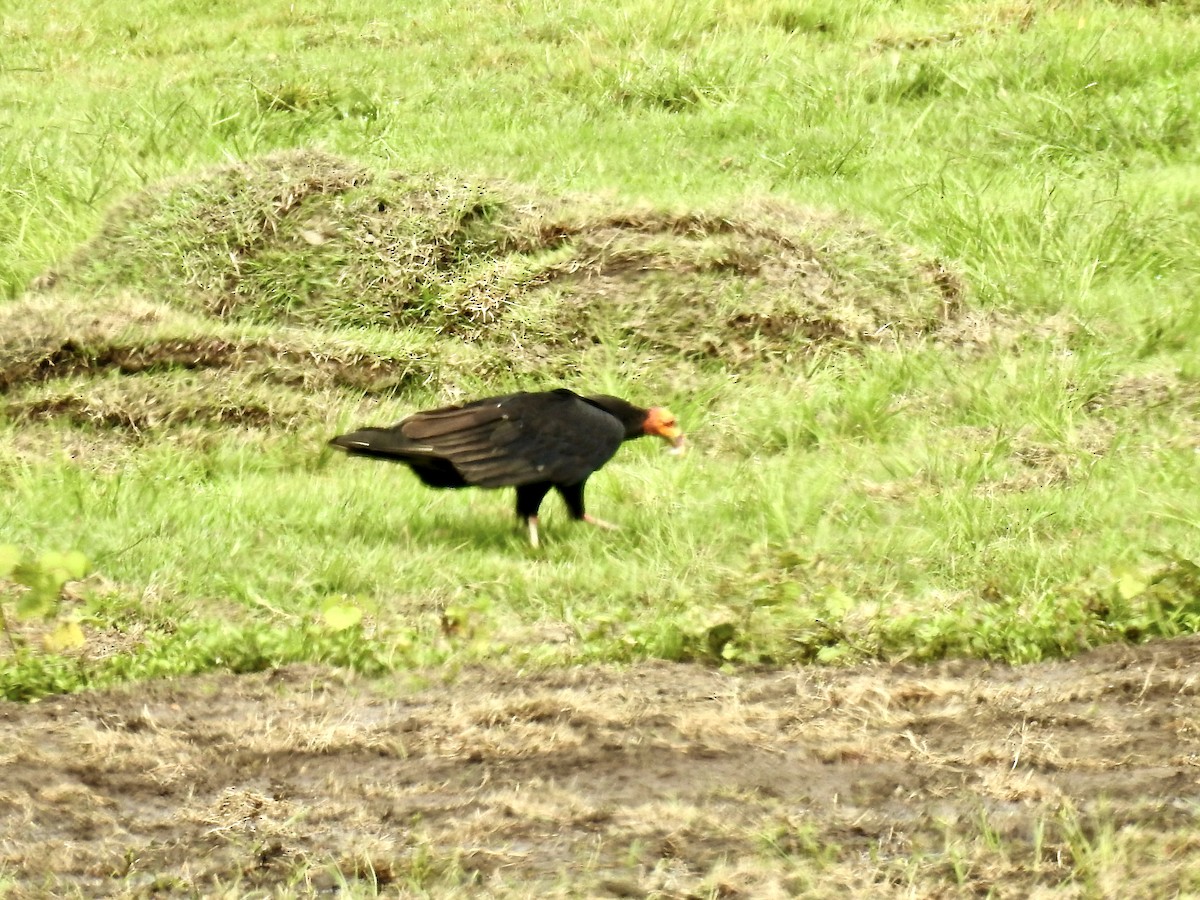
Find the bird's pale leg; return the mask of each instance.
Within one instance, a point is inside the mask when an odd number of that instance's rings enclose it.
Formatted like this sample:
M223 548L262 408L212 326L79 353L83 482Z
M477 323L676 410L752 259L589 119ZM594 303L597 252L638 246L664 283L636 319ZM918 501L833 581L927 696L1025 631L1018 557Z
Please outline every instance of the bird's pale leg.
M538 511L545 494L550 490L551 484L544 482L530 484L518 486L516 492L516 513L519 520L524 520L527 525L531 545L535 548L539 547L538 526Z
M557 490L563 498L573 519L579 520L598 527L609 530L615 530L618 526L595 517L587 513L584 506L584 484L580 483L575 485L557 486Z

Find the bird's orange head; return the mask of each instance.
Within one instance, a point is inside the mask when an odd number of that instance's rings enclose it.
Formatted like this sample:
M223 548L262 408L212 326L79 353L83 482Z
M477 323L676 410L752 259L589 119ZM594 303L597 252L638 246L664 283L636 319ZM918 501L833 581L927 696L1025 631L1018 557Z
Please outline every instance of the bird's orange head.
M672 453L679 454L684 452L686 448L686 440L675 416L667 409L663 407L652 407L647 412L643 425L644 434L660 437L672 445Z

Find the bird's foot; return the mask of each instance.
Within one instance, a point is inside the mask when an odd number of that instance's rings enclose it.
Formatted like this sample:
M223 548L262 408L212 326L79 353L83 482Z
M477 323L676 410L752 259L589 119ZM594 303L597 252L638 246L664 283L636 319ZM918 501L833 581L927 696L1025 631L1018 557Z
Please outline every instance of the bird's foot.
M531 545L535 549L539 547L538 520L538 516L531 516L527 518L528 533Z
M584 522L608 530L618 530L620 526L597 518L588 514L586 514L582 517Z

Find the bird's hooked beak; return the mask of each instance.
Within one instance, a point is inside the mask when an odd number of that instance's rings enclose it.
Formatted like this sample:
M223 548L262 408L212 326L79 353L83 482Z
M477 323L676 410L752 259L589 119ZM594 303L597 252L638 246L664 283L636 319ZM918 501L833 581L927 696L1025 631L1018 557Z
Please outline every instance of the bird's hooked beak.
M681 455L686 452L686 439L674 415L664 407L654 407L649 410L643 427L644 432L648 435L658 436L671 444L670 455Z

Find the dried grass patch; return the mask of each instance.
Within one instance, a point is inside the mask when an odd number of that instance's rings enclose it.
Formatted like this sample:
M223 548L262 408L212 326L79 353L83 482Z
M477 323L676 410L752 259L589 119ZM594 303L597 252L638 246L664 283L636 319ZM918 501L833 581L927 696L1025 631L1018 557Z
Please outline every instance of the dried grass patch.
M367 887L394 883L447 896L554 896L622 894L684 896L743 890L751 896L940 894L997 885L1020 897L1135 872L1165 889L1188 884L1198 782L1187 755L1199 692L1197 640L1187 638L1138 647L1112 646L1074 660L1019 668L962 661L921 668L899 665L727 675L698 667L660 664L531 672L465 670L454 678L430 671L422 687L372 683L307 666L244 677L210 675L60 698L4 710L0 820L21 842L0 842L0 864L20 867L22 885L134 887L165 872L178 873L172 891L202 893L217 877L245 892L299 884L318 892L345 880Z

